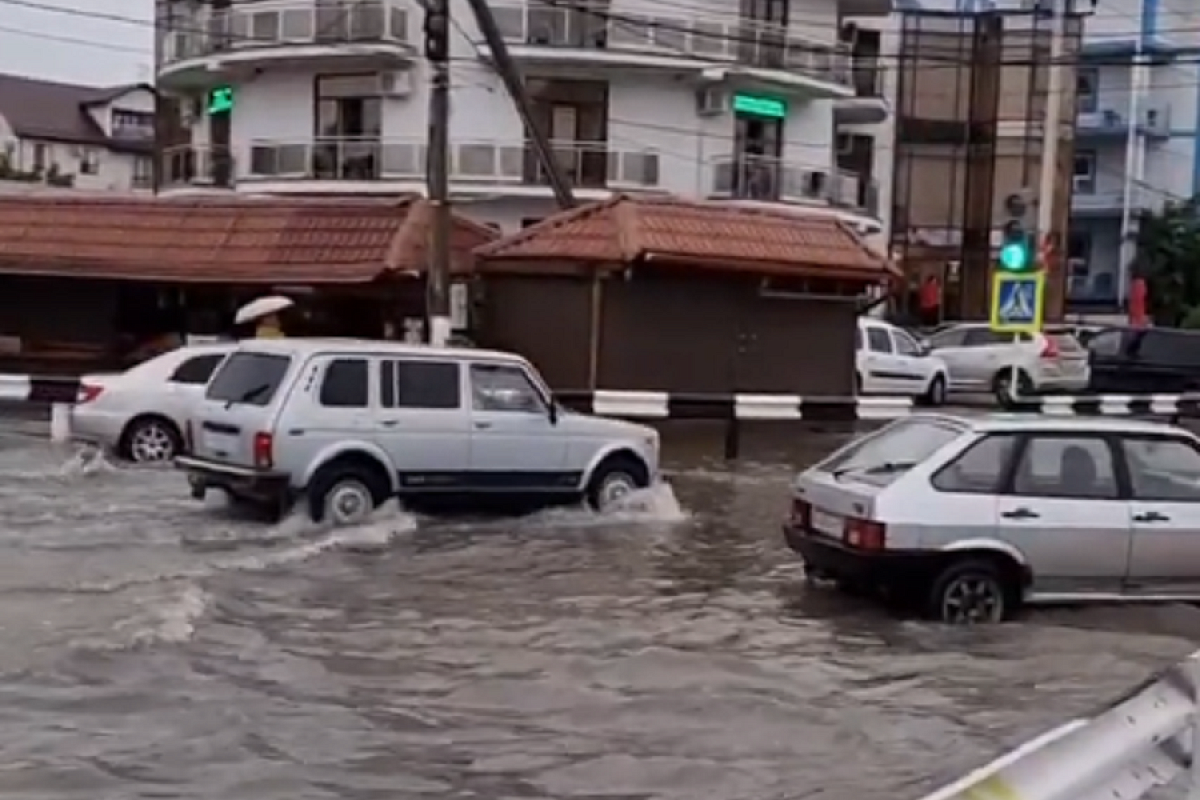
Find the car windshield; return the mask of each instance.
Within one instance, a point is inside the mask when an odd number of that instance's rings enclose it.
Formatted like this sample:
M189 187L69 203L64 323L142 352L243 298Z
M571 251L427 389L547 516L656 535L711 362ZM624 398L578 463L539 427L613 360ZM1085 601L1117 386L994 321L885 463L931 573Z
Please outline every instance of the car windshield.
M898 421L852 443L818 464L816 469L839 478L848 477L878 485L886 485L964 433L965 427L946 420L922 419L913 418Z
M213 378L206 393L206 399L230 403L241 403L265 407L271 402L290 365L290 357L281 355L245 351L234 353L222 366Z

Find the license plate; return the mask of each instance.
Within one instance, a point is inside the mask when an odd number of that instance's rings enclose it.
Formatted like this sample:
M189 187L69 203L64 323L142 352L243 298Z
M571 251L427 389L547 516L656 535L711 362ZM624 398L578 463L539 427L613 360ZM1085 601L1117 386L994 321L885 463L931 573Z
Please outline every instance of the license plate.
M217 433L209 431L204 431L202 439L203 444L206 450L221 453L230 453L234 448L236 439L228 434Z
M839 537L842 535L844 527L844 519L837 515L814 509L811 514L811 526L817 531L829 535Z

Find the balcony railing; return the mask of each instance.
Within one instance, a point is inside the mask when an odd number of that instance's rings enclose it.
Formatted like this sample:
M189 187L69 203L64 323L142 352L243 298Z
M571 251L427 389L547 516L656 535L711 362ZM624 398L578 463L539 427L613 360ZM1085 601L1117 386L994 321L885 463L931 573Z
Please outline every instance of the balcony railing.
M245 158L239 159L235 177L240 180L389 181L424 181L426 172L426 146L421 140L351 139L342 138L295 141L254 141L248 146ZM659 156L654 152L619 150L602 143L553 142L552 147L559 164L573 185L583 188L656 188L659 184ZM541 186L550 184L531 146L524 143L456 142L451 147L451 182L504 186ZM208 151L189 155L190 150L168 152L164 169L167 176L177 176L175 183L214 182L214 165L221 160Z
M299 45L387 42L397 44L409 44L409 9L404 0L344 0L340 2L325 0L268 1L240 4L227 9L213 9L201 6L201 10L172 18L166 22L167 32L162 43L162 65L188 59L257 48Z
M503 37L510 44L555 48L640 53L743 64L751 67L803 73L823 80L850 85L849 51L846 46L815 42L789 35L784 26L743 21L733 22L698 19L694 16L665 13L647 14L612 10L610 5L572 3L570 7L553 6L533 0L502 0L491 5Z
M199 186L228 187L232 185L234 174L234 163L232 155L227 149L186 145L163 150L161 158L158 178L161 186L195 185Z
M711 195L715 196L769 202L800 203L822 202L838 207L861 211L872 216L878 216L878 190L876 184L853 173L834 169L822 169L765 157L743 156L718 159L713 162Z

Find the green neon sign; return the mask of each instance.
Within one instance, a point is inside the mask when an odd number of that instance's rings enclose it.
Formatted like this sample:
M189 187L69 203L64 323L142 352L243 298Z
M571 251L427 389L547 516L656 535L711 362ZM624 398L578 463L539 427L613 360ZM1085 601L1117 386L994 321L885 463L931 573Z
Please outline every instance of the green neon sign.
M775 119L783 119L787 117L788 111L786 102L775 98L737 93L733 97L733 108L734 112L762 118Z
M228 114L233 110L234 104L234 89L228 85L211 89L208 95L207 112L210 115Z

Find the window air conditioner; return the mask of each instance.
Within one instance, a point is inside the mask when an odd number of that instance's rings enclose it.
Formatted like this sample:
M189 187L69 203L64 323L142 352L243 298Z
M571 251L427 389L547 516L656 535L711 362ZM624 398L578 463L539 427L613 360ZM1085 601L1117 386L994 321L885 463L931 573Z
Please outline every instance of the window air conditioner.
M386 72L378 74L378 90L380 95L384 97L401 98L409 97L413 90L412 72L408 70L400 70L398 71Z
M697 90L696 96L697 114L701 116L718 116L724 114L728 107L728 94L723 90L709 87Z

